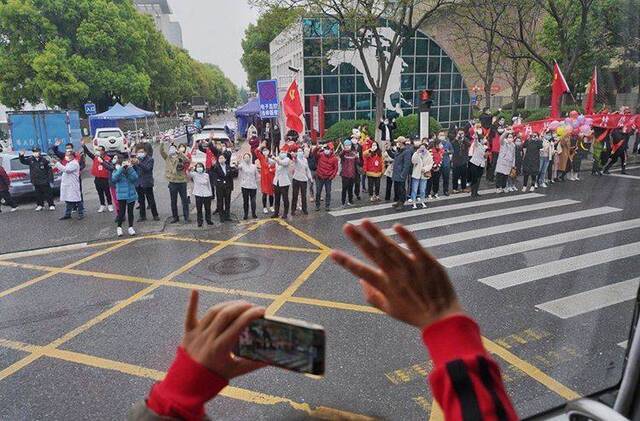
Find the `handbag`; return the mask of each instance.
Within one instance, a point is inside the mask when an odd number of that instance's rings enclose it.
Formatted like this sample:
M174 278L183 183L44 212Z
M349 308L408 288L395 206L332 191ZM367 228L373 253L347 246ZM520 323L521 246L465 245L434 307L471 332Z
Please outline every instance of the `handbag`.
M518 174L517 169L514 167L513 167L510 172L509 176L511 177L509 178L517 178Z

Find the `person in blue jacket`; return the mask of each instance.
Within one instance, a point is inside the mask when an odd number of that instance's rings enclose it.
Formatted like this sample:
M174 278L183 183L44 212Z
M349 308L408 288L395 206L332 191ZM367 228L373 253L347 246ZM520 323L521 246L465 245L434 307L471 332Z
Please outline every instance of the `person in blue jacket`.
M402 209L407 196L406 189L406 181L412 168L411 158L413 154L413 149L411 145L411 141L401 136L396 141L399 150L397 154L394 158L393 167L393 174L392 178L394 183L394 190L398 197L398 201L392 207L398 210Z
M117 234L119 238L123 235L122 224L124 220L125 213L127 213L128 221L128 235L135 235L136 233L133 227L135 202L139 199L136 189L136 185L138 180L138 175L133 166L129 160L128 156L122 155L118 161L112 174L112 180L115 185L116 191L116 196L119 204L118 215L116 220L117 226Z

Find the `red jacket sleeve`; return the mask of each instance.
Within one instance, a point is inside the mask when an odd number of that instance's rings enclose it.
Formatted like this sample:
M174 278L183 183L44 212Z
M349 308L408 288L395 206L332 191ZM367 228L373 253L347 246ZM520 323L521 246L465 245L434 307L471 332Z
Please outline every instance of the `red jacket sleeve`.
M479 328L475 321L464 315L456 315L444 319L424 329L423 340L429 351L435 368L429 378L433 395L442 408L446 420L468 420L509 421L519 419L507 394L501 378L499 367L483 347Z
M189 421L200 421L205 417L204 404L218 394L228 384L227 380L203 366L191 358L181 346L177 352L176 358L163 381L154 385L147 400L147 407L157 415Z

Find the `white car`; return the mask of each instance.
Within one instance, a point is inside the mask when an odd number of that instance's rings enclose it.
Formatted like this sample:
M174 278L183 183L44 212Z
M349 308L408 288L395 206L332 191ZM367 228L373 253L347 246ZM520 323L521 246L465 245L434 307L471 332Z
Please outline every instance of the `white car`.
M194 135L195 140L206 139L213 138L214 141L220 141L229 144L230 140L225 129L224 125L206 125L201 129L201 133Z
M101 146L103 146L107 153L126 152L128 149L128 141L120 128L98 128L96 131L93 141L94 148Z

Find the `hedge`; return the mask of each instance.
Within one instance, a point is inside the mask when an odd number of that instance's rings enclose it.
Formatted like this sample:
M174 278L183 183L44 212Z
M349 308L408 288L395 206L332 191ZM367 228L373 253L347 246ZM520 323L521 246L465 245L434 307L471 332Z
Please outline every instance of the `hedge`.
M374 135L376 126L373 120L340 120L326 130L324 137L329 140L346 139L351 136L353 128L365 125L370 135ZM410 114L412 115L396 118L397 128L394 132L394 136L415 137L419 136L418 114ZM430 116L430 129L431 133L441 130L441 126L438 121Z

